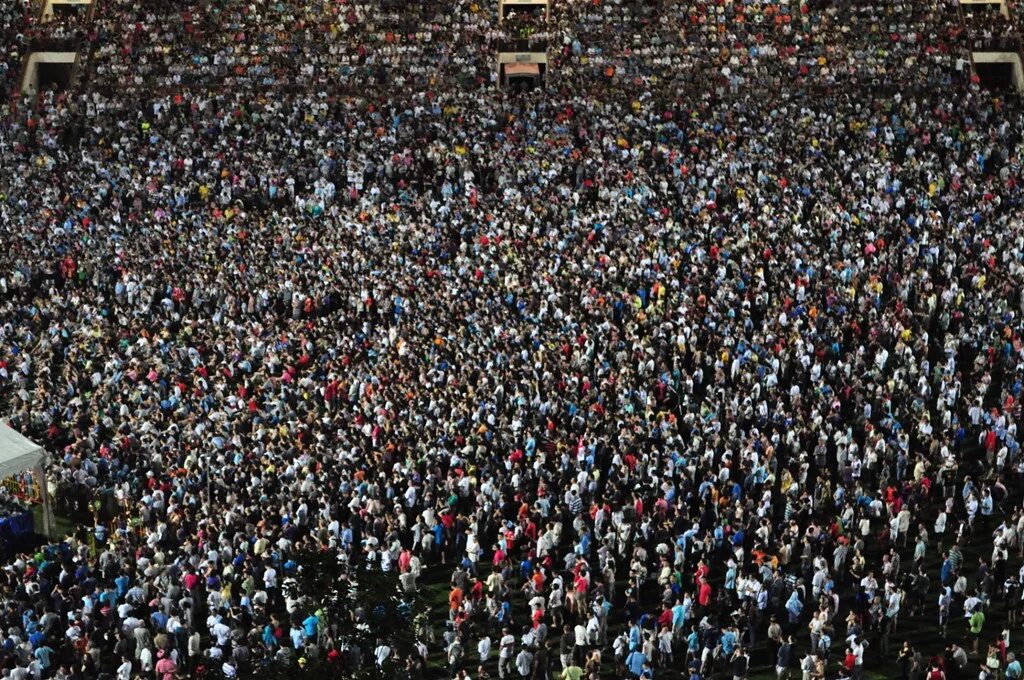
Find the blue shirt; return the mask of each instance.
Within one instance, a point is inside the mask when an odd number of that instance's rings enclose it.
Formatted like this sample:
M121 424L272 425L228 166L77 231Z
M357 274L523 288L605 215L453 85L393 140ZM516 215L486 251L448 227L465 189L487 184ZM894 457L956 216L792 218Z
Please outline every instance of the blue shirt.
M732 630L728 630L723 633L720 641L723 652L727 655L732 654L735 648L737 640L736 634Z
M993 500L990 496L986 496L981 499L980 507L981 505L981 513L984 515L992 515L993 511Z
M675 630L679 628L685 623L685 609L682 603L675 605L672 609L672 625Z
M687 646L689 652L696 653L699 649L699 637L696 631L692 631L687 637Z
M948 558L943 561L940 572L940 579L941 583L945 584L949 581L952 571L952 561Z
M101 605L105 605L113 607L116 606L117 594L113 591L107 590L100 594L99 599Z
M737 572L735 567L731 567L726 571L725 584L724 588L731 590L736 589L736 584Z
M629 640L631 648L639 646L640 642L640 627L634 624L629 631Z
M168 617L164 612L158 610L151 615L151 621L154 627L158 631L163 631L165 628L167 623Z
M792 615L798 615L802 612L803 606L796 591L794 591L787 601L785 607Z
M49 646L42 646L35 650L34 655L37 660L39 660L41 668L45 670L49 668L51 664L51 660L50 658L54 651Z
M626 660L627 667L630 673L635 676L640 676L643 671L643 666L646 661L646 656L641 651L635 650L629 654Z
M319 620L315 615L309 615L302 623L305 632L308 637L316 637Z

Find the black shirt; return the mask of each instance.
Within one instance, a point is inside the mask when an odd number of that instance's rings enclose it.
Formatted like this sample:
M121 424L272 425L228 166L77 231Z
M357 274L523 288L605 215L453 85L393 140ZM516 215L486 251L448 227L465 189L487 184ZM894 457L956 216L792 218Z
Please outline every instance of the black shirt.
M733 668L733 675L739 677L745 676L747 672L749 662L749 658L746 654L742 654L734 657L732 662Z

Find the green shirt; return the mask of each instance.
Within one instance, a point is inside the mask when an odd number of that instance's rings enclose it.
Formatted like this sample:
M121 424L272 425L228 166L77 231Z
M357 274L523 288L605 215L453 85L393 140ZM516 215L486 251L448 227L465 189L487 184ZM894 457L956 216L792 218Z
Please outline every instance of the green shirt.
M574 665L570 665L565 668L562 674L563 680L581 680L584 671L581 667Z
M972 634L980 634L985 620L985 615L980 611L976 611L969 619L970 630Z

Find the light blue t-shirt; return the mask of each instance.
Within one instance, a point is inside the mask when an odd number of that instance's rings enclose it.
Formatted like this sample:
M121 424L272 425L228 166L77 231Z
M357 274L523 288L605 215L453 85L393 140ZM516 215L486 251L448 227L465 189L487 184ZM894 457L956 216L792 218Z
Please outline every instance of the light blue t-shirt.
M632 675L639 677L643 671L643 666L646 661L646 656L641 651L635 650L629 654L626 660L626 664L629 671Z

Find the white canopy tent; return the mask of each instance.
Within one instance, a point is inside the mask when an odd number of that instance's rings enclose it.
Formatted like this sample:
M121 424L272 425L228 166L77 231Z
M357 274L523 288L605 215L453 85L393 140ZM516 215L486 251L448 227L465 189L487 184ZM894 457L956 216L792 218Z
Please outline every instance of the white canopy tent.
M42 534L50 537L54 524L45 477L45 465L49 457L44 448L28 439L12 428L5 422L0 421L0 480L24 472L31 471L39 485L43 509L43 521Z

